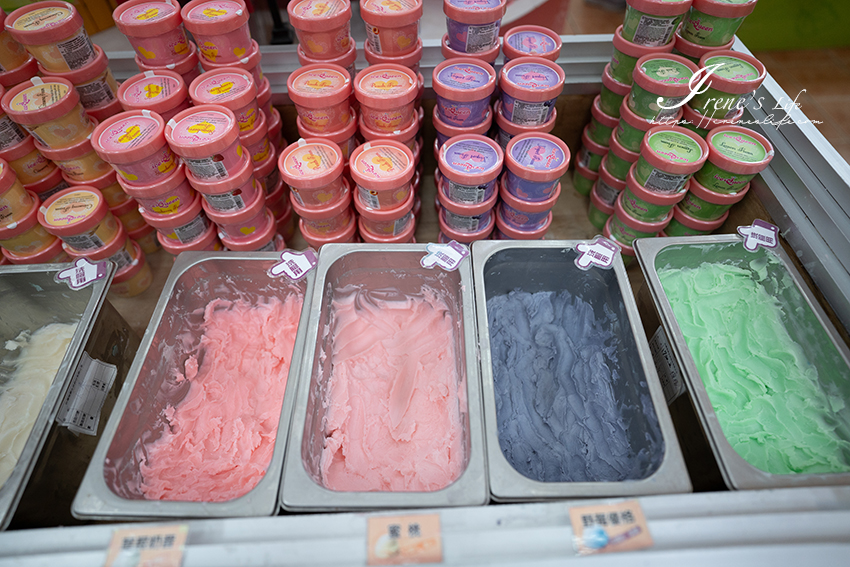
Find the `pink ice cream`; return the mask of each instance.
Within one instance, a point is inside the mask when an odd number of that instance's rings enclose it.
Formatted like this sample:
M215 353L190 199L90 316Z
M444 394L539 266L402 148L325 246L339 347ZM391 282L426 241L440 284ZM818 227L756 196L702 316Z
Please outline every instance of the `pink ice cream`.
M164 411L167 425L161 437L145 446L146 456L140 464L142 479L141 489L146 499L221 502L240 497L252 490L264 476L272 457L303 297L292 293L283 301L274 296L260 302L214 300L206 306L202 334L195 352L186 359L184 372L176 371L178 383L187 380L191 383L186 397L175 406L168 405Z
M332 321L328 330L333 344L330 374L322 403L326 412L324 419L324 447L321 457L321 482L326 488L337 491L434 491L446 487L459 477L466 465L461 411L466 411L466 392L458 373L454 336L456 329L448 304L430 289L423 287L422 293L402 299L388 298L387 290L369 291L351 285L336 291L332 307Z

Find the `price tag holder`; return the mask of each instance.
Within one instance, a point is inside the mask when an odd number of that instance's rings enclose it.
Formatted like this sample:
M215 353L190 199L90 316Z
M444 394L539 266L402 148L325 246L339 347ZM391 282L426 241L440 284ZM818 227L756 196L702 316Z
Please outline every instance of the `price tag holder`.
M433 563L442 563L442 549L440 519L439 514L426 514L422 515L388 516L376 516L368 518L367 541L367 565L391 565Z
M303 252L299 252L287 249L280 253L280 261L273 265L269 270L270 277L277 277L284 276L294 282L298 281L305 277L317 264L318 258L315 252L311 249L307 249Z
M82 289L95 282L106 277L107 273L107 263L104 261L93 263L86 258L79 258L74 262L73 267L62 270L55 275L55 280L59 283L66 283L72 290L76 291Z
M637 499L614 504L574 507L570 509L570 517L574 535L574 546L579 555L587 555L612 552L633 551L650 547L653 543L643 511Z
M143 566L172 567L181 567L185 545L188 533L188 525L184 524L175 525L156 526L121 529L115 530L108 549L104 567L139 567Z
M752 225L738 227L737 232L743 239L743 244L745 249L751 252L755 252L760 247L768 249L773 249L779 247L779 231L778 227L760 219L755 219Z
M448 271L456 270L460 265L469 255L469 248L453 240L446 244L430 243L426 245L427 254L420 261L420 266L427 268L432 268L436 266Z
M583 270L588 270L592 267L596 267L606 269L610 269L613 265L615 257L621 250L619 245L612 241L602 236L597 236L593 241L580 243L575 247L579 255L575 261L576 266Z

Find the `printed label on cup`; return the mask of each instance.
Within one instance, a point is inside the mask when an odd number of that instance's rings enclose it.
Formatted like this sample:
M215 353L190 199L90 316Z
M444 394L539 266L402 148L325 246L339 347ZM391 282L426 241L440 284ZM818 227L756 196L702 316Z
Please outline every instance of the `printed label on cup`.
M55 279L59 283L66 283L72 290L76 291L82 289L95 282L106 277L107 273L107 263L102 261L101 262L93 263L86 258L79 258L74 263L73 267L64 269L57 273Z
M447 271L452 271L457 269L463 260L469 256L469 248L453 240L446 244L430 243L426 245L427 254L420 260L421 267L430 268L437 266Z
M779 231L778 227L760 219L756 219L751 226L742 226L737 228L737 233L743 237L743 244L745 249L751 252L755 252L759 246L769 249L775 249L779 244Z
M576 249L579 255L575 260L576 266L583 270L588 270L594 266L605 269L610 269L613 265L614 259L620 251L620 247L614 242L602 236L597 236L593 241L577 244Z
M284 250L280 255L280 261L272 266L269 270L269 275L273 277L278 277L282 275L293 281L298 281L305 277L314 268L318 261L318 257L313 250L308 249L303 252L298 252L290 250Z

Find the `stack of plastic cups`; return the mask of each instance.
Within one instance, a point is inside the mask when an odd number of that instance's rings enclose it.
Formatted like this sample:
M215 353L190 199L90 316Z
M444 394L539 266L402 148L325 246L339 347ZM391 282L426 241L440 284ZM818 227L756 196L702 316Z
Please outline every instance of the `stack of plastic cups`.
M600 145L608 147L613 133L619 125L619 118L608 114L601 108L601 94L594 99L591 109L591 120L587 128L589 138Z
M438 188L438 197L441 207L439 212L440 242L447 242L451 240L467 243L488 238L496 224L495 206L498 198L498 179L504 164L504 154L499 145L489 138L474 134L467 134L451 138L440 148L438 158L440 177Z
M691 94L692 79L699 71L698 67L687 59L671 54L656 54L642 57L635 67L633 77L633 86L627 98L628 106L636 115L659 124L663 123L681 112L681 102Z
M736 33L746 17L754 10L757 0L739 0L733 3L726 0L693 0L692 4L682 23L680 34L683 39L692 43L708 47L720 48L733 41Z
M190 104L187 86L183 80L182 76L172 71L164 70L148 71L132 76L122 83L118 90L118 98L125 111L148 109L157 113L167 122L179 112L189 108Z
M415 74L419 74L419 63L422 53L422 43L419 37L419 24L423 11L422 0L408 0L404 2L387 2L383 0L360 0L360 14L365 24L367 39L365 43L365 58L370 65L392 63L410 68Z
M351 191L343 175L345 161L338 145L323 138L308 138L299 140L282 151L278 160L278 167L282 181L290 187L290 199L292 207L301 218L299 225L301 233L310 246L317 249L326 243L355 242L357 237L357 223L350 211Z
M522 239L527 240L542 239L551 225L553 208L560 194L560 178L565 174L570 162L570 153L565 143L557 137L543 133L529 133L516 136L508 145L505 154L506 173L503 177L500 190L502 202L497 211L496 218L499 239Z
M598 174L598 178L594 185L590 194L590 201L588 207L588 215L592 224L602 231L606 219L613 214L613 207L615 202L626 186L626 182L615 177L608 171L608 162L614 152L610 152L603 159ZM628 177L628 169L626 174Z
M446 59L463 56L475 57L493 65L500 52L499 33L502 18L506 11L506 0L492 0L482 5L478 3L471 3L466 0L443 0L443 10L446 15L447 32L442 41L442 52Z
M11 34L5 29L6 13L0 8L0 86L7 87L13 86L25 79L32 77L37 70L37 62L21 44L13 38ZM28 67L32 74L26 74Z
M100 47L94 46L96 56L94 60L81 68L65 72L51 71L39 63L39 73L45 77L60 77L66 79L74 85L80 96L81 103L87 112L93 119L100 121L114 115L122 110L117 95L118 86L108 65L108 59Z
M627 6L621 33L623 39L637 45L649 47L657 47L671 44L674 40L674 35L685 15L691 7L692 0L627 0Z
M55 237L49 234L40 236L28 241L25 235L26 230L26 219L32 220L40 203L38 197L25 189L12 168L0 158L0 247L2 247L2 258L14 264L26 264L63 261L61 246L55 242Z
M45 1L25 6L14 11L7 16L4 23L6 30L16 42L22 44L44 69L52 73L78 70L93 62L97 56L94 47L85 30L82 17L73 5L67 2Z
M62 180L62 173L38 148L53 156L68 169L76 171L77 175L92 179L104 173L105 169L97 156L93 155L91 146L87 139L91 134L95 125L82 108L78 91L65 79L53 77L40 78L34 77L12 88L2 96L2 107L8 118L20 125L21 129L9 128L7 141L17 141L24 130L30 133L22 140L0 150L0 157L7 161L25 187L45 199L55 192L66 187ZM31 102L35 97L39 97L40 104L34 108Z
M414 201L413 178L415 174L414 156L410 148L400 142L389 140L376 140L362 145L355 149L349 161L352 175L357 187L354 197L355 207L360 214L358 223L360 235L364 242L389 244L414 242L414 234L416 225L413 213Z
M673 54L681 56L698 65L702 57L711 52L717 50L730 50L735 41L734 37L727 43L723 45L715 47L701 45L687 40L682 37L680 28L675 35Z
M688 110L707 118L711 121L729 123L738 121L745 106L766 77L766 69L762 63L750 55L729 51L714 51L705 55L700 62L699 78L709 75L704 88L697 92L687 104ZM693 129L702 135L712 128L699 128L699 121L694 122L698 125Z
M99 155L95 152L89 136L65 148L55 149L43 145L34 140L34 146L39 153L50 160L62 171L62 175L75 184L90 185L91 181L102 177L113 170L109 164L101 159ZM111 207L110 196L104 195Z
M433 86L437 99L433 117L433 122L438 135L435 141L435 156L444 142L454 136L469 134L484 135L489 128L488 123L492 123L492 111L490 105L490 98L496 87L496 74L492 66L480 60L469 58L455 58L439 63L433 72Z
M631 86L633 82L633 73L638 60L647 55L656 55L669 53L673 50L674 42L658 46L647 46L634 43L624 38L623 33L623 26L619 26L615 32L613 38L613 54L608 68L610 76L619 83Z
M499 111L506 120L518 126L545 128L548 122L553 119L555 112L555 103L562 92L565 78L564 72L560 66L549 60L537 57L522 57L512 60L501 69L499 76L500 100Z
M544 58L554 62L558 59L562 45L561 37L551 30L541 26L525 25L512 28L504 34L502 49L506 63L513 59L531 56Z
M215 63L228 64L237 62L251 53L253 47L248 23L249 13L242 0L192 0L180 9L184 27L193 35L202 59Z

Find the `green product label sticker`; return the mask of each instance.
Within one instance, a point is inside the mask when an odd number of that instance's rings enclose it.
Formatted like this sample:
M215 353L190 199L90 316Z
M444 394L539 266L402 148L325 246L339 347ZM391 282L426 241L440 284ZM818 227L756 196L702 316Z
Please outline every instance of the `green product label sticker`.
M672 163L681 164L695 163L701 159L703 154L702 149L696 141L687 135L677 132L662 131L652 134L648 140L648 144L653 153L664 158Z
M721 78L742 82L747 81L753 81L759 77L759 72L755 66L741 59L727 56L719 56L706 59L706 66L709 67L716 65L720 65L714 71L715 75Z
M716 0L719 2L727 4L740 5L748 4L753 3L757 0Z
M680 62L669 59L661 58L647 60L642 66L642 68L649 78L661 83L668 84L687 84L693 75L693 71L688 67Z
M724 156L730 159L745 163L758 163L764 161L768 156L768 152L764 146L756 139L748 135L736 132L721 132L712 136L710 140L711 146Z

